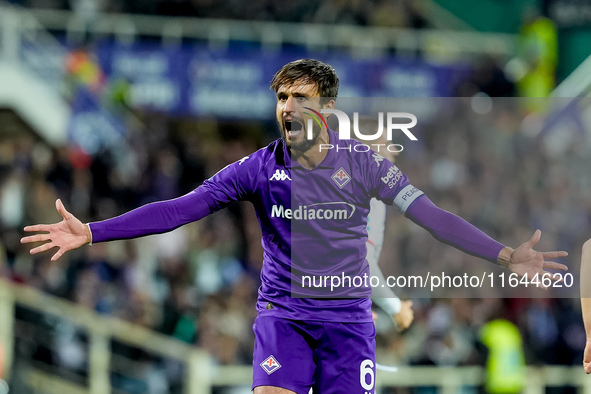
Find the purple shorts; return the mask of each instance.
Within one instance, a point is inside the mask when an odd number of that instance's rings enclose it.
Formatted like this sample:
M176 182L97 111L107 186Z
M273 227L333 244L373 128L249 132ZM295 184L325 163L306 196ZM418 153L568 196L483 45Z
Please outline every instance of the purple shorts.
M310 387L314 393L328 394L345 393L374 394L375 377L375 327L373 323L346 323L311 321L299 321L259 315L254 322L255 341L253 367L253 389L258 386L274 386L291 390L299 394L309 394Z

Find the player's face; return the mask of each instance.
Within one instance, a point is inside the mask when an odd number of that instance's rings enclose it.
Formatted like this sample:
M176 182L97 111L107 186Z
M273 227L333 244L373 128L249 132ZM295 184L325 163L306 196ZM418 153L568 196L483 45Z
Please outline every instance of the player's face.
M317 142L322 129L315 120L312 122L313 126L313 135L311 140L307 138L306 126L308 122L308 119L312 119L310 108L319 112L321 108L326 108L331 106L332 101L325 105L321 105L319 96L316 84L305 81L301 82L296 81L294 84L286 85L281 85L277 91L277 100L276 115L281 134L290 149L305 152L311 149Z

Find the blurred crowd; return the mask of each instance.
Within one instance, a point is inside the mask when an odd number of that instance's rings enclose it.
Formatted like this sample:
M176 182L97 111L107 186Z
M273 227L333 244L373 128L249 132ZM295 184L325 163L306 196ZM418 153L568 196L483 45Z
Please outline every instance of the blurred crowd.
M51 251L32 257L19 241L25 224L54 222L60 219L53 205L60 197L68 209L84 222L105 219L150 202L172 198L188 192L226 165L268 143L276 125L260 123L224 123L212 120L175 120L159 114L143 114L144 128L131 131L117 148L91 156L72 146L51 148L31 134L0 139L0 276L77 303L95 311L123 319L206 349L219 365L250 364L253 344L252 325L262 258L259 227L252 206L241 203L171 233L134 240L97 244L69 253L56 263L50 263ZM495 102L494 110L486 116L471 111L464 100L443 100L435 117L418 131L420 141L407 147L396 163L436 204L463 217L511 247L527 240L537 227L544 231L539 249L569 250L568 264L576 277L580 247L591 232L591 189L584 158L588 156L589 143L577 135L558 147L546 137L526 135L521 129L518 100ZM415 300L416 320L407 332L399 336L387 317L378 319L378 361L398 365L483 365L487 356L482 335L483 326L499 317L511 322L520 330L526 363L579 365L585 338L576 299L433 298L428 293ZM388 215L387 236L381 262L385 275L422 275L427 271L482 273L489 265L435 241L429 234L394 212ZM64 324L55 324L51 350L35 354L53 365L82 370L83 357L71 356L84 353L84 340ZM162 373L153 387L173 388L169 368L154 361ZM146 392L145 381L137 377L137 392ZM120 377L123 386L131 383Z
M110 217L149 202L176 197L191 190L226 164L247 155L261 144L257 131L243 136L242 140L223 138L233 132L214 123L200 125L197 131L190 125L178 125L171 134L172 125L162 116L149 116L145 119L150 128L130 136L118 151L102 152L92 157L80 150L65 146L52 149L31 135L0 139L0 222L0 276L75 302L99 312L121 318L205 348L223 364L248 363L252 356L251 323L255 314L254 306L262 254L255 238L257 229L252 209L236 206L168 234L137 240L94 245L75 252L61 261L50 263L48 255L30 256L19 242L24 224L58 221L53 202L60 197L71 212L85 222ZM55 339L56 348L43 361L72 367L71 351L61 351L60 346L73 347L72 341L60 340L61 332Z
M34 8L67 9L86 15L104 12L131 13L176 16L286 22L309 23L333 23L383 27L399 27L420 28L425 26L426 22L419 11L415 2L408 0L330 0L326 1L310 0L296 0L287 2L279 0L262 0L254 2L235 0L223 2L211 0L127 0L123 1L105 0L11 0L11 2Z
M267 144L277 133L274 123L173 119L162 114L136 113L144 125L132 127L125 140L113 148L90 155L75 146L51 147L34 135L3 135L0 127L0 277L67 299L94 311L126 320L207 350L218 365L251 364L254 339L252 329L262 256L259 226L251 205L239 203L200 221L163 235L94 245L69 253L56 263L50 263L51 251L32 257L20 242L25 224L58 222L55 200L60 197L69 211L85 222L105 219L153 201L173 198L189 192L226 165ZM419 142L406 144L396 164L438 205L465 218L499 241L514 247L530 238L536 227L544 232L538 249L570 251L566 260L577 282L581 246L591 233L591 183L588 173L589 143L582 134L569 134L566 138L525 132L522 112L540 106L517 99L495 100L490 113L474 104L474 96L483 93L492 97L515 96L516 88L493 58L482 58L472 75L457 86L456 95L473 99L439 100L431 122L420 122ZM478 294L444 294L441 298L396 290L403 297L413 297L416 320L407 332L399 334L387 316L378 318L378 362L388 365L429 365L446 366L485 365L493 353L492 322L510 322L523 344L518 353L528 365L547 364L580 365L585 338L577 298L479 298ZM246 1L180 0L14 0L10 2L38 8L71 9L86 15L113 12L316 23L334 23L389 27L423 27L426 23L411 0ZM479 274L490 268L487 264L435 241L431 236L392 210L388 215L386 240L380 264L386 275L424 275L426 271ZM19 307L16 316L51 333L44 336L31 335L17 346L17 353L86 377L88 337L74 326ZM114 343L114 354L141 362L113 371L113 386L134 393L180 392L182 372L178 364ZM75 75L81 59L73 56L69 71ZM101 85L103 76L94 74L89 84Z
M529 239L536 228L542 229L542 239L536 250L567 250L571 254L563 262L568 265L573 276L577 279L581 247L591 231L589 178L585 170L585 158L591 146L585 134L568 135L564 130L541 133L538 127L529 128L528 123L538 115L527 111L534 106L545 106L550 101L510 98L493 100L487 114L481 111L474 97L470 99L438 100L433 122L420 130L420 142L405 145L405 149L397 159L397 164L409 177L413 184L421 189L439 206L463 217L506 245L515 247ZM463 297L438 300L419 298L418 317L409 332L390 343L390 348L399 351L400 363L454 366L486 362L488 372L492 374L491 359L495 347L509 341L505 335L499 335L492 341L489 331L501 319L512 323L519 331L524 362L531 365L544 364L580 365L585 337L581 321L575 284L567 298L553 298L557 293L546 294L546 298L480 298L478 293L458 292L451 288L437 294L442 297ZM450 275L481 275L483 271L491 272L491 268L469 256L435 241L430 235L399 215L393 214L388 219L386 239L393 241L385 244L381 259L381 265L386 275L424 275L428 271L433 274L444 272ZM497 289L499 297L511 297L510 288ZM514 365L515 357L508 358L504 364ZM407 289L395 289L401 296ZM491 392L508 392L504 390L487 390Z

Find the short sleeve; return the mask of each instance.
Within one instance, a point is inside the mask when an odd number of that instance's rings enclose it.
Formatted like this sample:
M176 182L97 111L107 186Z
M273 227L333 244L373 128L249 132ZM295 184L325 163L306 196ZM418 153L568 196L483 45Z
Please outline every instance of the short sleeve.
M405 213L409 206L418 198L423 195L422 191L412 185L406 175L395 165L389 161L384 159L379 153L372 152L368 165L369 179L371 183L371 196L382 201L388 205L394 205L401 213Z

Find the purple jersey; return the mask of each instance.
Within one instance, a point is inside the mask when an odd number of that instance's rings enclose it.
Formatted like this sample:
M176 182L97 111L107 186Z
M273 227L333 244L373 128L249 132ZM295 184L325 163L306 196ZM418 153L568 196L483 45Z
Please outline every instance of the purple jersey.
M372 197L394 205L410 219L424 228L439 240L476 256L494 262L504 246L461 218L437 207L419 190L409 184L405 175L395 166L374 151L360 152L366 146L352 140L339 140L336 133L329 131L330 143L336 148L329 150L323 162L313 170L307 170L291 160L289 152L281 139L225 168L192 192L176 199L149 204L114 218L89 224L94 242L123 239L164 232L199 219L236 201L250 201L254 204L263 234L264 260L257 308L260 314L290 319L347 322L371 322L369 286L338 287L334 290L326 283L318 288L305 283L305 276L317 278L339 276L360 279L369 275L365 244L367 239L366 221Z
M371 198L375 197L390 205L394 203L403 213L422 192L409 184L406 176L395 166L373 151L357 152L350 148L360 143L353 140L339 140L336 133L329 131L330 143L339 149L329 150L323 162L313 170L307 170L291 159L290 154L282 139L277 140L266 147L224 168L202 185L207 191L204 196L212 212L221 209L235 201L252 201L261 226L264 259L257 307L259 314L291 319L348 322L371 322L371 289L366 287L352 289L336 289L330 292L302 287L301 275L321 277L328 275L343 275L360 278L370 273L366 258L367 222Z

